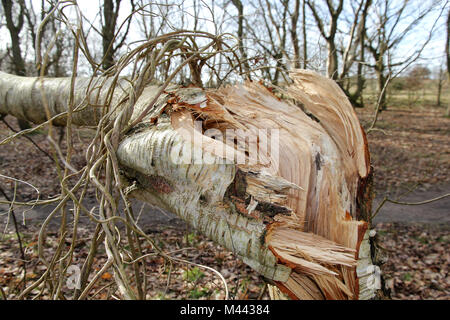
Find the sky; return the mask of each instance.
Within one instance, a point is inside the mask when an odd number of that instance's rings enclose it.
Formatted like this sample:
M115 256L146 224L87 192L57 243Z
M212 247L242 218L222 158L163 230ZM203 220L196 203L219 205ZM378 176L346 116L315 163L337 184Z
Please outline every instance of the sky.
M423 52L422 56L421 63L427 66L431 69L435 69L443 63L446 32L445 27L446 12L442 13L438 9L429 14L422 24L420 28L416 28L412 33L408 34L397 50L395 58L402 59L417 50L428 36L434 25L432 38ZM77 0L78 4L83 15L96 26L99 27L99 7L103 1L99 0ZM184 16L180 13L170 17L170 20L176 22L183 21L193 27L193 12L192 5L194 0L187 0L183 2ZM318 60L318 68L324 69L323 61L324 59L323 52L316 50L319 36L317 30L310 28L308 35L309 41L311 45L310 52L313 55L322 56ZM229 31L235 34L237 28L235 23L231 23L231 15L236 15L235 8L231 5L227 5L228 22L223 24L222 31ZM405 23L419 13L420 7L425 5L431 0L411 0L412 6L418 10L409 11L405 18ZM127 41L131 42L143 39L143 33L141 33L135 21L132 25L132 30L129 34ZM119 20L123 21L130 12L130 6L128 0L122 0ZM4 49L7 44L10 40L8 36L6 28L1 27L0 49ZM214 33L214 24L207 20L203 20L200 24L200 29ZM93 51L97 51L101 52L101 41L92 41ZM215 8L211 4L215 2L221 4L225 0L204 0L211 8ZM211 13L206 9L202 9L200 14L211 19ZM35 9L39 9L41 0L31 0ZM70 10L68 16L75 20L74 10ZM216 18L221 21L220 11L215 9ZM449 5L447 0L441 0L440 6ZM401 3L401 0L394 0L394 5ZM314 21L308 21L309 26L313 26ZM176 4L181 5L181 1L174 1ZM400 31L402 28L401 22L398 27ZM203 0L196 0L199 4ZM246 7L248 11L252 8ZM342 36L344 40L346 36Z

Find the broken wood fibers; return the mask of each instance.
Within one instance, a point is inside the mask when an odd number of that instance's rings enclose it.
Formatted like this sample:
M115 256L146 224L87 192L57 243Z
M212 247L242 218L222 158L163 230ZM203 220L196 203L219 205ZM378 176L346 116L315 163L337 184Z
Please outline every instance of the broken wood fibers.
M247 175L244 186L246 199L241 199L237 193L233 198L236 206L243 213L258 219L265 218L258 215L258 204L273 205L280 213L266 220L265 243L277 258L279 263L289 266L293 271L286 282L276 282L277 287L292 299L358 299L360 286L356 270L359 248L368 227L367 221L359 220L357 203L358 189L370 172L369 152L364 132L348 99L334 81L305 70L297 70L290 75L293 82L283 94L290 98L281 100L260 83L248 82L242 85L207 91L203 94L169 100L172 106L171 121L174 128L182 133L183 138L192 142L201 138L203 149L219 157L227 158L230 153L225 152L231 148L248 159L246 164L238 164L238 168ZM257 137L259 129L279 129L279 155L268 154L268 159L260 159L257 164L248 152L249 146L236 145L236 140L226 140L214 139L203 134L207 129L217 129L226 137L226 129L243 129ZM290 186L271 193L264 183L270 183L270 177L280 177L289 182ZM250 178L252 170L264 173L268 180ZM194 120L202 119L202 128L195 127ZM258 148L268 148L263 144L257 141ZM267 150L259 150L263 157ZM227 160L234 161L236 154Z

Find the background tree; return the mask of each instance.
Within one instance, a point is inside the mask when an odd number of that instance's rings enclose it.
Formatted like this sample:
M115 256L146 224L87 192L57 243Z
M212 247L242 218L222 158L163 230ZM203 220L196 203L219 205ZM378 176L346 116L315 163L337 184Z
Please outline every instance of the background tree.
M299 68L301 67L300 58L300 43L297 31L298 27L299 18L300 10L300 0L295 0L294 3L294 10L290 16L291 16L291 26L289 31L290 31L293 50L293 64L295 68Z
M22 30L24 23L25 13L24 15L26 9L24 0L20 0L14 3L12 0L2 0L3 11L6 21L6 25L10 35L11 41L12 62L13 72L18 75L23 76L27 75L24 59L22 55L22 51L20 45L20 34ZM26 120L22 119L18 119L18 124L21 130L30 128L30 124Z
M446 33L446 43L445 50L446 56L447 72L450 79L450 7L447 11Z
M247 14L246 23L250 42L249 47L253 47L253 55L262 64L261 69L268 80L277 86L281 78L285 81L286 73L288 69L287 65L290 59L287 51L288 39L288 27L286 23L288 18L289 0L278 2L272 2L268 0L258 0L254 2L249 2L254 12Z
M343 39L339 50L341 53L341 66L339 74L336 80L348 97L354 107L364 107L362 95L364 86L363 67L365 56L364 44L365 38L365 30L368 11L372 3L372 0L361 0L360 2L351 2L351 12L345 14L345 20L347 20L348 28L347 26L348 34L343 29L341 32L348 35L346 43ZM356 76L351 76L350 72L356 62L358 63ZM356 88L354 92L352 87L354 83L352 78L356 78Z
M391 79L399 74L419 58L423 50L433 36L436 23L432 25L426 38L420 42L416 42L415 48L411 50L409 54L405 55L400 55L396 52L407 40L410 35L421 27L424 20L433 10L443 11L447 4L436 1L431 1L427 3L416 3L405 0L398 2L390 0L379 0L374 2L369 14L371 23L366 29L365 41L365 45L372 56L372 63L366 64L375 71L377 82L379 111L386 109L387 103L386 97L387 91L387 87Z
M307 34L306 29L307 31L306 24L306 0L303 0L302 3L302 25L303 45L303 68L306 69L307 67L308 57L307 38Z
M14 69L14 73L21 76L25 76L27 72L26 73L25 63L20 45L20 34L24 25L25 13L24 15L26 9L24 0L15 1L9 0L2 0L3 12L5 16L6 21L6 25L10 35L11 40L12 64Z
M45 55L45 66L39 63L36 67L36 72L41 72L45 75L57 77L67 76L72 57L71 52L71 48L73 48L73 41L70 37L67 29L62 21L54 18L53 16L45 17L57 6L57 1L53 0L40 2L40 7L36 10L32 0L30 0L27 5L24 13L27 21L27 28L31 37L31 44L34 52ZM39 70L41 66L44 70Z
M294 215L277 216L295 226L273 235L274 249L295 262L305 255L289 256L293 249L285 246L296 242L282 243L286 233L298 239L298 225L305 226L300 232L315 233L323 238L312 241L314 250L320 242L340 258L338 265L327 271L322 264L308 261L302 267L314 266L307 278L295 272L287 285L294 293L309 293L300 297L351 297L356 290L353 274L354 253L344 257L332 250L337 246L322 237L353 246L364 232L358 227L350 232L334 232L333 220L345 225L351 219L351 229L370 219L370 203L366 206L357 185L368 187L370 183L367 142L354 111L338 86L330 78L335 77L348 96L361 100L365 79L372 77L379 63L384 85L379 95L382 100L390 80L399 75L407 75L416 80L427 72L417 66L408 74L404 71L420 57L433 32L432 26L428 38L421 38L416 49L404 55L408 35L426 25L427 12L447 10L446 3L379 0L341 1L251 0L213 1L163 1L159 4L142 1L102 1L89 20L80 9L76 14L65 9L53 11L57 1L41 1L41 8L32 8L36 1L27 1L22 13L17 3L13 3L12 16L15 20L22 14L22 55L26 68L32 65L31 51L41 52L38 59L40 75L77 75L83 67L90 78L76 79L43 80L54 120L48 122L45 104L34 89L37 79L24 79L0 73L0 96L9 96L0 107L2 112L30 119L51 131L53 124L68 126L67 150L52 146L61 160L57 165L61 180L61 201L55 211L63 217L61 231L67 231L68 201L76 203L74 214L84 213L98 223L98 233L93 238L93 248L106 239L105 246L109 246L107 268L111 266L122 294L127 298L145 298L145 263L140 251L142 237L149 241L146 234L136 229L128 200L129 193L138 192L136 197L172 210L253 265L259 271L266 273L264 255L247 256L249 245L260 251L265 219L290 210L279 204L294 193L298 193L288 201L298 204L306 219L294 220ZM293 185L275 177L259 176L254 172L249 176L256 193L241 192L239 167L220 167L222 171L197 167L196 181L179 173L185 169L169 162L167 150L175 146L187 146L187 141L170 139L178 136L173 126L190 127L191 120L204 119L206 124L201 130L251 125L255 128L267 123L285 126L286 142L291 144L281 151L293 150L294 154L285 153L284 173L308 193L308 198ZM80 172L72 164L72 124L96 129ZM43 278L53 297L60 297L61 277L72 257L61 235L61 246L49 263L55 262L48 278ZM254 78L262 78L285 89L296 105L277 99L257 81L230 88L222 85L244 80L240 76L249 73ZM243 229L233 224L233 232L226 228L229 219L218 224L215 214L220 211L219 220L235 214L237 209L247 226L255 226L256 238L251 238L251 231L234 238ZM322 64L320 48L326 44L327 78L308 72L295 72L288 78L291 68L300 66L312 68ZM89 187L96 189L100 203L96 212L79 205ZM125 218L127 246L119 247L115 219ZM88 260L83 267L83 289L74 293L75 298L85 298L91 265ZM347 207L336 212L349 214L328 218L334 211L323 205L305 203L318 200ZM123 20L120 12L140 7L141 17ZM65 24L74 41L64 41L64 37L56 37ZM130 264L134 270L134 279L126 277L122 270ZM258 214L268 208L267 216L246 220L246 214ZM204 83L219 87L219 91L199 89ZM67 69L64 62L68 56L74 57L72 69ZM165 90L172 83L181 83L181 89ZM79 179L76 186L67 184L69 177ZM333 192L348 184L345 194ZM342 167L334 168L341 158L347 160ZM299 161L307 170L297 174ZM353 94L352 79L357 79L357 89ZM282 275L288 275L283 267L275 266ZM120 201L125 209L122 213L117 205ZM333 142L314 140L319 136ZM307 140L307 148L297 148ZM366 252L365 258L371 259L375 256ZM233 247L235 239L239 246L236 252ZM135 37L138 28L144 36ZM345 170L346 175L332 176ZM351 290L342 285L343 278ZM227 188L229 182L238 188ZM229 38L218 35L232 33ZM104 76L113 76L103 83ZM226 103L228 108L216 107ZM147 247L156 248L150 241ZM348 249L338 247L340 253ZM226 202L233 205L218 206Z
M128 19L124 30L119 35L119 15L121 3L121 0L104 0L103 2L102 11L101 30L103 54L102 66L104 70L107 70L114 65L115 60L115 56L118 51L125 43L129 32L132 19ZM129 0L132 13L135 9L135 4L134 0Z
M365 48L366 24L368 12L370 7L372 3L372 0L366 0L363 11L362 10L361 20L358 27L359 43L359 59L357 67L356 82L356 88L355 92L351 94L351 100L354 106L364 107L363 92L365 81L365 77L363 74L363 70L365 59Z
M344 6L344 0L339 0L336 6L333 3L333 1L326 1L327 14L326 17L320 15L315 1L308 0L307 2L308 6L311 11L318 28L322 37L326 40L327 46L327 76L334 80L338 78L338 54L336 45L335 41L338 29L338 20ZM326 31L325 22L329 23L328 31Z
M426 67L422 65L416 65L409 71L405 80L405 86L408 91L408 101L409 105L415 103L419 98L421 94L423 99L424 95L424 90L426 86L426 80L428 80L432 72Z
M446 56L447 72L447 78L450 82L450 7L447 11L446 33L446 39L445 52ZM450 104L448 104L447 107L446 112L446 116L450 116Z
M238 28L237 33L239 44L239 51L243 62L244 70L247 74L248 73L250 69L247 55L244 43L244 6L241 0L232 0L232 3L236 8L238 12Z
M441 66L439 66L437 73L436 71L437 79L437 85L436 104L437 106L441 106L442 87L446 77L446 74L443 67Z

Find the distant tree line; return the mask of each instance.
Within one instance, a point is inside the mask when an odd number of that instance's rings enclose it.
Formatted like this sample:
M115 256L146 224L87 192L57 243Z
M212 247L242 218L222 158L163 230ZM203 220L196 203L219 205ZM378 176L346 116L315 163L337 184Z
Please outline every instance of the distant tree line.
M242 62L238 67L227 65L223 57L218 57L213 69L196 76L188 65L175 80L182 82L191 81L198 85L211 86L220 85L233 68L250 77L263 77L275 85L279 85L286 81L288 71L292 68L303 68L321 71L339 84L355 107L364 107L363 93L368 76L376 79L380 110L386 109L387 88L393 79L420 60L427 45L441 36L435 31L443 27L442 22L446 17L446 47L445 58L449 64L448 21L450 13L448 1L432 0L419 1L369 0L211 0L165 0L158 4L142 0L101 0L98 5L91 5L88 10L82 2L78 2L82 19L82 37L91 51L84 53L88 58L79 72L89 74L108 71L122 54L133 47L137 41L153 38L175 30L186 29L216 33L230 33L235 37L238 44L237 54ZM66 1L62 4L55 0L2 0L0 25L6 46L0 49L0 69L20 75L68 76L71 72L72 50L74 44L74 35L65 22L70 19L61 8L77 2ZM176 65L159 66L158 73L162 80ZM89 16L95 18L87 18L86 10L91 11Z

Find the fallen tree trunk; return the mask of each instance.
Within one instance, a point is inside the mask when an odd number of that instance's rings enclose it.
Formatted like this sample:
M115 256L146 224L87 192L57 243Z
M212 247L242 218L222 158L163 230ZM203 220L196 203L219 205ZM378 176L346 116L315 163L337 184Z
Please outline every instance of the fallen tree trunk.
M251 82L219 89L181 88L174 86L165 90L142 120L122 136L116 153L127 195L173 212L214 241L226 247L276 286L270 291L273 297L287 296L294 299L371 299L381 296L379 273L372 260L373 250L369 237L371 205L371 169L366 138L354 111L345 95L333 81L306 70L298 70L290 74L293 82L279 98L260 83ZM70 95L71 79L43 79L19 77L0 73L0 112L40 124L53 116L54 124L65 125L65 114ZM117 109L108 116L111 123L119 113L130 88L129 82L98 78L93 82L88 79L76 79L73 99L76 107L71 122L81 126L95 126L105 113L100 106L109 105ZM130 123L134 122L156 97L159 87L147 86L134 105Z

